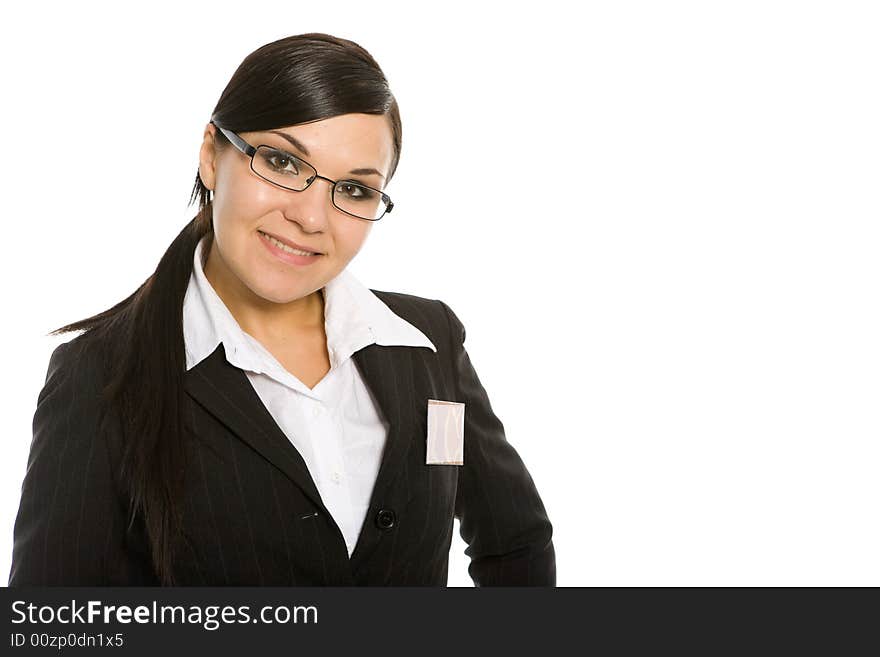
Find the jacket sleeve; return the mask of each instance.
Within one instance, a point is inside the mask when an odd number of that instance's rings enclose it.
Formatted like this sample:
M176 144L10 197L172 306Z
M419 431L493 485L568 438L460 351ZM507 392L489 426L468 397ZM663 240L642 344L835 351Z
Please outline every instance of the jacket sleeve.
M97 433L99 376L83 355L83 341L75 339L57 347L51 355L45 383L39 395L33 421L33 433L14 531L12 561L8 586L110 586L134 584L151 585L151 570L138 553L126 549L126 510L114 482L106 441Z
M459 476L454 515L460 520L460 535L468 545L465 554L470 558L469 573L476 586L556 586L555 550L552 541L552 526L531 476L513 446L507 441L502 423L493 411L487 394L481 383L464 346L465 328L452 310L443 303L449 319L452 339L452 353L458 400L465 403L464 457Z

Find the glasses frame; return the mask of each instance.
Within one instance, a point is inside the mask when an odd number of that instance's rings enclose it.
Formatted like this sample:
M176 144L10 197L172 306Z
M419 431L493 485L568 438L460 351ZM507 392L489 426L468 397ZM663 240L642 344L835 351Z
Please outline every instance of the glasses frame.
M255 147L247 142L236 133L220 126L213 121L209 122L223 133L236 148L250 158L250 168L257 176L268 183L287 191L302 192L309 188L314 181L319 178L331 182L331 204L338 210L353 217L369 221L378 221L391 211L394 205L389 196L381 190L369 186L359 181L342 179L336 181L320 175L315 167L298 155L288 153L308 166L316 172L304 189L299 190L284 186L266 178L257 171L254 166L254 157L259 147L263 147L278 151L288 151L266 144L261 144ZM386 204L386 209L378 218L372 219L356 215L341 208L336 204L335 199L336 185L342 182L349 182L376 192Z

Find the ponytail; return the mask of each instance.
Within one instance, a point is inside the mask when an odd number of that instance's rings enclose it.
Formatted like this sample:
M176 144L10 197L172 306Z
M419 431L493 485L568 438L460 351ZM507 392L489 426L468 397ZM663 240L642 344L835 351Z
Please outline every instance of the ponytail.
M185 457L183 414L186 365L183 331L183 302L191 275L195 249L201 238L212 231L212 209L207 201L191 222L186 225L166 250L153 274L128 298L98 315L52 330L51 335L86 329L88 337L101 343L107 383L102 391L100 432L106 431L111 409L119 414L122 449L118 475L129 504L129 529L140 516L144 523L155 571L163 586L175 585L172 568L175 545L180 537L182 492Z

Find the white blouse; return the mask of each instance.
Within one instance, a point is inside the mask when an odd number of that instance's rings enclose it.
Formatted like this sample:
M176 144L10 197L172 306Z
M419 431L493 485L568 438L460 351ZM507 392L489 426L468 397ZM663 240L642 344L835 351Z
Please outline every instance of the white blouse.
M417 328L396 314L346 268L325 285L325 329L331 369L312 390L284 368L261 343L242 329L204 275L202 253L207 236L198 243L194 256L193 268L183 304L183 328L188 370L212 353L222 341L229 363L244 371L268 411L304 459L323 501L343 534L350 557L354 549L364 521L382 457L388 426L351 356L369 344L421 346L437 351L432 342Z

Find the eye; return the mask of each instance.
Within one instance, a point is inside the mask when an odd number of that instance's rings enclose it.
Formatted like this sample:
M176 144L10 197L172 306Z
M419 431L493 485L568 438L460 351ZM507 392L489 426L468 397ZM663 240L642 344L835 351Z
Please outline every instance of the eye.
M377 195L375 191L359 184L349 181L343 181L338 184L336 188L336 193L344 195L345 198L353 200L363 200L374 199Z
M297 158L283 151L271 149L266 151L263 158L269 168L276 173L281 173L299 175L300 171Z

